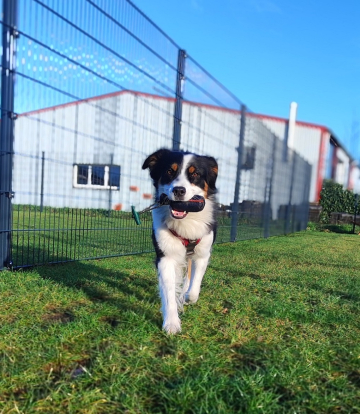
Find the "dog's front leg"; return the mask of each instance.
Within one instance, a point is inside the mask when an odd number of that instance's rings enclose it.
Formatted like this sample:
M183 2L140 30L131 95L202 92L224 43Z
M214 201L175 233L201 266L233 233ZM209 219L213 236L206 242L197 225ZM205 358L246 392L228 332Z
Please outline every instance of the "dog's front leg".
M195 249L195 255L193 260L193 264L192 268L190 285L185 295L185 302L189 304L197 303L199 296L202 280L208 265L210 257L211 247L214 239L212 231L211 233L203 237L203 238L199 244Z
M193 304L197 302L199 296L201 285L202 280L204 275L209 261L210 254L205 257L199 258L194 261L194 270L192 273L192 275L189 289L185 295L185 302L189 304Z
M163 323L163 329L169 334L174 334L181 331L181 323L178 314L178 309L176 299L176 270L178 266L176 261L167 257L162 257L157 264L159 280L159 286L162 305Z

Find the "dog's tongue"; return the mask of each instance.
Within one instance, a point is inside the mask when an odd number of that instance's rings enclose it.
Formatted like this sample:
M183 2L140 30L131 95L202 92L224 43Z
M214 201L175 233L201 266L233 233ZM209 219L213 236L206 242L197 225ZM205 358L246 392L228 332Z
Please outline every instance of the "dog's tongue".
M172 213L174 217L181 218L185 217L187 213L183 211L172 210Z

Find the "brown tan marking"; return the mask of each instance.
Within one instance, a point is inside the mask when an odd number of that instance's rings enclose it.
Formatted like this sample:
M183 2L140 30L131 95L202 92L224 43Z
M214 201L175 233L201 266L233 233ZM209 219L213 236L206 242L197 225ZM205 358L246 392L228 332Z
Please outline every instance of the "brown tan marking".
M205 181L204 186L204 198L207 199L208 197L207 198L208 192L208 185Z
M212 170L215 174L218 174L218 167L213 167Z
M195 167L194 166L190 166L188 170L190 174L194 173L195 169Z
M171 168L174 169L172 170L176 172L178 168L178 164L174 163L171 165Z

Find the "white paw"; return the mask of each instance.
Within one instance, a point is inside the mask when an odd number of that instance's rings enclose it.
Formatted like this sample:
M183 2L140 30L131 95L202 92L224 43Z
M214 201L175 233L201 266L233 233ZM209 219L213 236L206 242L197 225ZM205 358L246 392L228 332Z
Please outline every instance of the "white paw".
M168 334L175 334L181 332L181 323L179 318L176 319L178 320L172 321L164 321L163 326L163 330Z
M188 304L195 304L197 301L200 295L189 292L187 292L185 295L185 303Z

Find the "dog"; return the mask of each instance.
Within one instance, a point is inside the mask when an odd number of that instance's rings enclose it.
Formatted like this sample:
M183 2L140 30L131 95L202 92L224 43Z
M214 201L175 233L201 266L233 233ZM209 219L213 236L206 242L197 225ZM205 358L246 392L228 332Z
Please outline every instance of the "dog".
M163 319L163 329L168 334L175 334L181 331L181 323L178 312L182 310L183 304L195 304L198 299L202 280L210 258L212 248L216 235L216 181L218 173L218 165L215 159L209 156L201 156L193 153L166 149L160 149L146 158L141 169L148 169L156 190L155 201L159 202L165 194L171 205L164 205L152 211L153 219L153 227L152 238L156 254L156 265L158 273ZM176 202L188 202L195 196L203 196L205 203L203 209L197 212L181 211L176 210ZM188 266L188 278L185 272Z

